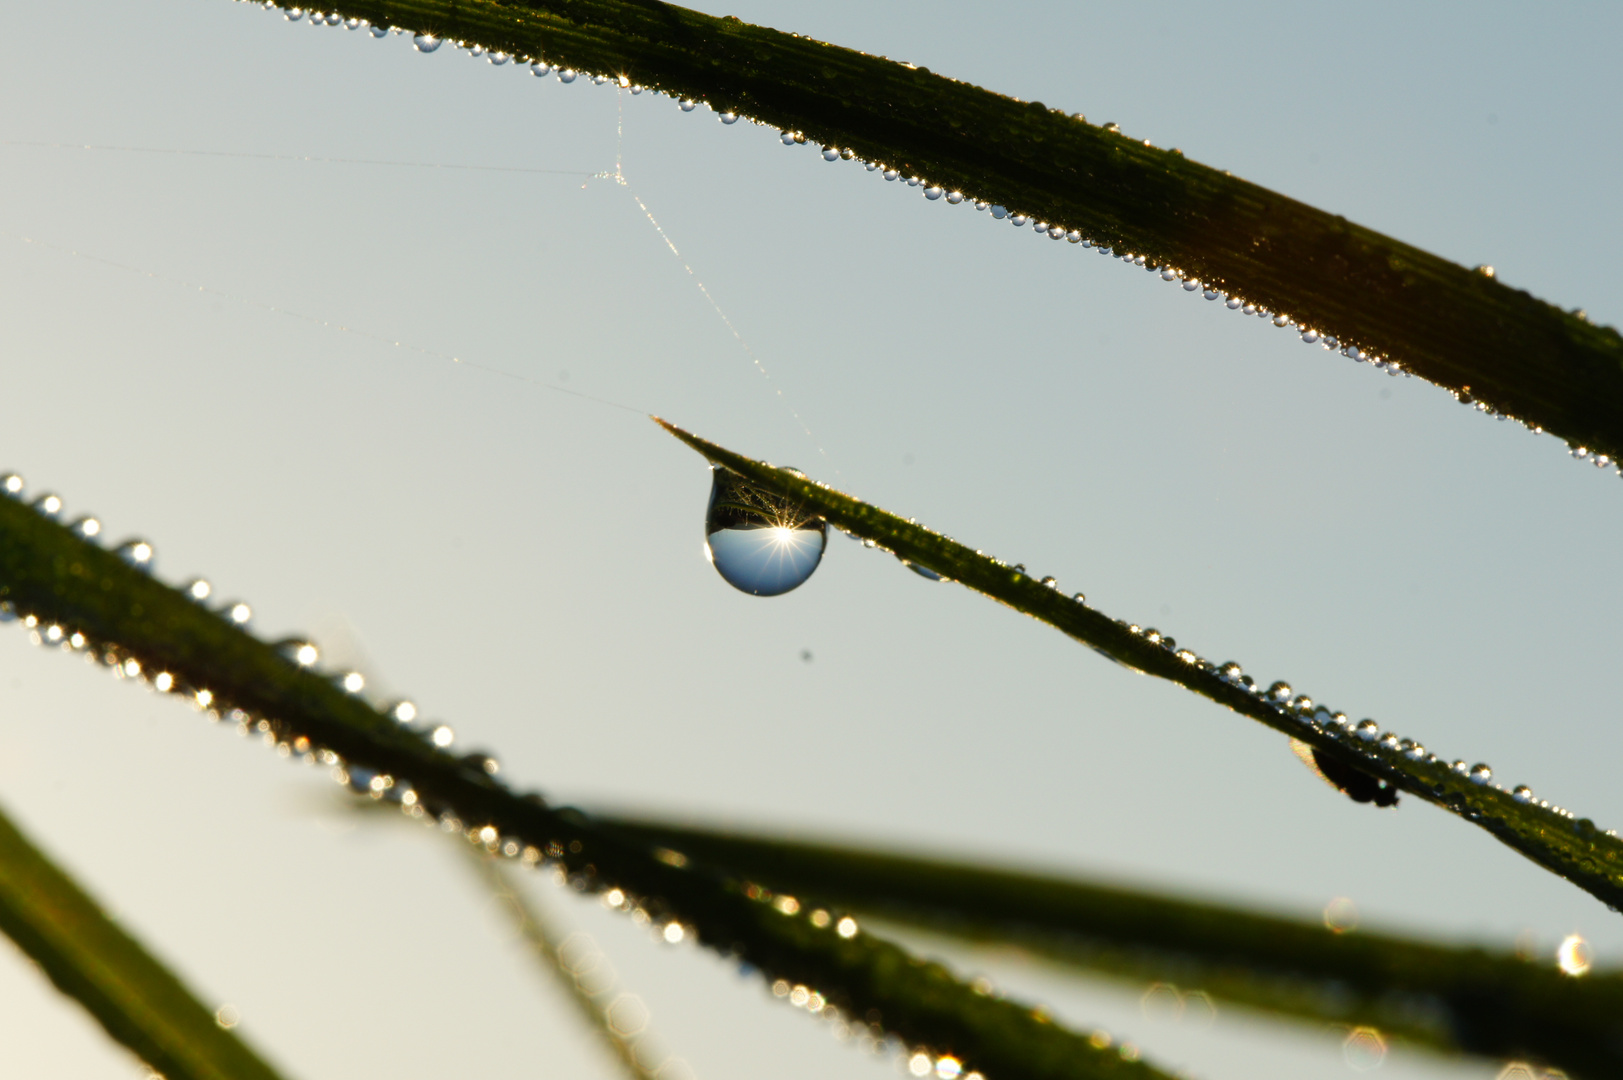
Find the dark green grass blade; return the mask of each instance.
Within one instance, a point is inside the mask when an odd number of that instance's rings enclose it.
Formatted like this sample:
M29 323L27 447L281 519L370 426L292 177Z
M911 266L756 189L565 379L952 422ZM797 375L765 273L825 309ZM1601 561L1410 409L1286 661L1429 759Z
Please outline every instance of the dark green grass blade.
M278 1074L233 1033L218 1026L213 1013L136 940L105 916L99 906L0 813L0 929L36 962L57 988L80 1003L112 1037L169 1080L276 1080Z
M1364 741L1320 712L1303 696L1276 702L1266 693L1223 676L1218 666L1167 640L1153 642L1136 627L1114 619L1028 576L1024 571L977 552L949 538L806 478L803 474L744 457L655 418L669 432L707 458L799 503L831 524L1046 623L1130 667L1166 679L1323 751L1333 758L1473 822L1536 863L1568 879L1613 908L1623 907L1623 841L1562 810L1521 802L1495 784L1474 782L1465 772L1428 753L1410 759L1396 742Z
M1171 980L1239 1004L1312 1021L1372 1026L1426 1046L1494 1058L1542 1061L1582 1077L1623 1077L1623 973L1594 974L1578 979L1503 951L1448 946L1363 931L1337 934L1322 925L1139 890L824 842L805 842L677 824L665 819L601 817L597 820L645 843L679 851L692 859L730 870L769 887L973 941L1007 943L1085 970L1134 981Z
M1434 383L1615 459L1623 457L1623 337L1493 279L1262 187L1034 102L1023 102L907 65L794 35L647 0L342 0L337 12L606 75L705 102L924 178L933 183L1079 232L1094 241L1172 268L1372 354L1385 355Z
M408 810L458 824L470 836L504 848L508 840L561 867L584 890L620 889L655 921L679 921L688 934L773 978L807 986L858 1023L869 1022L915 1046L956 1056L989 1076L1063 1080L1163 1080L1165 1072L1091 1045L1089 1040L1015 1003L983 996L936 965L924 965L894 945L866 932L847 938L810 922L809 913L783 914L764 896L728 876L664 863L641 845L600 829L580 812L550 807L537 795L517 795L487 772L478 756L461 759L435 746L427 733L402 726L315 670L301 667L222 617L15 499L0 497L0 610L70 647L80 634L86 647L108 664L137 665L144 677L164 680L176 694L208 690L210 706L300 758L311 755L346 770L357 785L370 772Z

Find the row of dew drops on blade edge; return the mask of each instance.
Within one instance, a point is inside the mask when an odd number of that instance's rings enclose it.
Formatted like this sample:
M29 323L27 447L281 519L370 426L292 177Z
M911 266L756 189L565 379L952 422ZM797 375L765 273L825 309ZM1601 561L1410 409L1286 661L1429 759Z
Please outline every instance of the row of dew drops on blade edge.
M1383 730L1373 718L1355 721L1304 694L1297 694L1288 682L1278 680L1265 687L1249 676L1237 662L1214 663L1179 645L1173 637L1117 618L1117 624L1209 676L1246 691L1283 716L1310 727L1364 756L1379 761L1378 751L1397 754L1409 761L1444 766L1475 784L1505 791L1504 786L1493 779L1493 769L1484 763L1469 765L1462 759L1447 763L1417 741ZM726 566L722 551L711 550L710 559L727 582L744 592L767 596L789 591L806 581L820 564L827 524L818 518L794 522L793 528L770 528L771 521L750 528L764 536L775 533L810 534L819 542L811 544L767 543L787 565L773 568L773 586L769 591L757 588L760 576L751 565ZM1545 811L1565 820L1579 835L1599 832L1592 821L1537 796L1528 785L1518 785L1508 790L1515 802ZM707 542L717 533L716 508L723 486L751 488L752 484L716 466L706 525ZM950 580L936 571L902 557L874 540L840 529L864 547L891 554L920 576L935 582ZM1011 565L978 549L975 554L1024 577L1029 576L1024 564ZM1057 579L1047 575L1038 581L1043 586L1061 592ZM1137 670L1097 647L1094 651L1122 666ZM1086 595L1077 591L1071 599L1086 606ZM1369 801L1371 795L1346 792L1358 801ZM800 470L789 469L790 474L809 480ZM1615 828L1603 834L1616 839ZM918 526L916 519L908 519L910 525Z
M604 904L649 928L654 939L672 945L697 941L697 932L655 899L638 898L588 865L571 871L585 849L580 841L551 841L544 848L501 833L494 825L465 824L450 807L429 808L409 784L320 747L282 721L233 706L209 689L184 685L176 675L142 663L133 651L116 643L95 641L82 631L17 608L12 601L0 601L0 623L21 622L32 644L84 655L89 663L106 667L115 678L138 682L159 693L183 697L211 721L230 720L242 737L257 736L281 758L327 768L332 779L353 793L397 805L404 814L448 834L456 834L493 855L548 869L557 883L600 896ZM740 974L763 977L771 995L828 1022L833 1035L871 1053L901 1062L913 1076L935 1075L940 1080L985 1080L947 1049L911 1045L883 1028L881 1014L871 1009L865 1018L851 1017L815 989L764 973L740 956ZM745 896L847 941L858 936L861 927L853 916L803 904L794 896L746 883ZM456 736L446 723L420 722L417 706L407 699L377 705L381 712L440 751L449 753ZM192 578L179 588L187 596L245 632L253 613L245 602L214 603L215 588L206 579ZM59 495L45 492L29 498L23 478L15 473L0 474L0 495L24 502L47 519L63 521L65 505ZM134 537L115 545L115 554L148 575L154 572L155 550L150 542ZM275 643L282 656L302 669L318 670L319 648L308 640L293 638ZM85 514L66 524L81 540L101 544L104 531L101 520ZM496 757L476 751L456 759L463 768L494 777L501 769ZM359 671L332 672L330 678L347 693L363 696L368 682ZM685 854L662 848L652 852L660 861L680 869L688 864ZM997 996L992 984L983 978L972 985L978 994ZM1137 1058L1137 1049L1126 1043L1119 1050L1124 1058ZM1094 1044L1109 1046L1109 1035L1096 1031ZM532 793L524 798L542 803L541 796Z
M1305 322L1206 284L1184 271L1058 225L946 188L914 174L904 180L928 201L943 201L948 205L970 204L995 220L1006 221L1019 229L1029 225L1036 236L1077 245L1158 275L1163 281L1180 284L1184 291L1202 296L1206 301L1223 301L1226 309L1270 321L1275 327L1293 329L1304 343L1329 350L1392 376L1412 377L1399 361L1342 343ZM544 60L520 57L458 42L457 47L498 67L514 62L516 67L527 65L537 78L555 74L560 83L571 83L583 76L594 85L613 84L637 96L646 90L624 75L588 74L569 68L556 68ZM403 28L374 26L365 20L298 8L281 8L268 0L243 0L270 10L280 10L288 21L308 20L309 26L367 29L373 38L408 34ZM1529 424L1471 396L1468 389L1450 392L1459 402L1502 421L1512 419L1537 435L1543 433L1542 427ZM1610 456L1569 444L1569 455L1603 469L1615 465ZM828 162L859 160L854 149L823 145L820 154ZM867 170L892 183L903 179L901 171L878 162L862 160ZM413 47L425 54L437 51L445 41L431 34L414 33ZM781 131L780 140L786 146L805 145L808 141L803 132ZM746 118L731 109L718 111L719 122L729 125ZM692 98L673 96L683 112L693 112L700 103ZM1476 272L1490 279L1496 275L1493 266L1477 265ZM1120 135L1119 124L1105 123L1104 130ZM1588 322L1587 313L1579 308L1573 314ZM1076 112L1071 118L1086 123L1085 115ZM1623 479L1623 464L1615 472Z

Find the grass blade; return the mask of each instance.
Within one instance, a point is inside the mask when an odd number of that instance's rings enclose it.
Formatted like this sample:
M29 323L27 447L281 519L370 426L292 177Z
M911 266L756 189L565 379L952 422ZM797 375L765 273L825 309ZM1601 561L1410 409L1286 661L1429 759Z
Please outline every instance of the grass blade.
M0 812L0 929L34 960L61 991L77 1001L120 1043L169 1080L275 1080L279 1074L232 1032L221 1027L212 1012L135 939L105 916L99 906Z
M844 1014L932 1054L951 1054L970 1069L1037 1080L1162 1080L1168 1075L1141 1061L1110 1051L1014 1002L984 996L937 965L920 964L904 950L867 932L839 933L834 924L726 876L663 861L643 846L601 829L579 811L551 807L537 794L515 794L488 772L480 755L458 758L434 743L430 733L398 723L288 651L258 640L222 616L15 498L0 497L0 616L20 619L42 640L84 650L163 691L185 695L259 733L294 760L313 755L358 787L394 799L413 816L434 819L497 852L559 867L583 891L622 890L626 910L640 910L673 940L694 938L776 979L804 986Z
M1231 295L1291 321L1307 337L1399 361L1404 368L1490 410L1506 413L1588 449L1623 460L1623 336L1496 281L1491 272L1476 272L1183 156L1034 102L1023 102L905 64L750 24L649 0L343 0L338 13L616 78L727 110L924 179L930 184L1081 234L1095 244L1181 274L1190 286Z
M1311 1021L1371 1026L1431 1048L1495 1058L1543 1061L1582 1078L1623 1075L1623 973L1593 974L1577 979L1509 952L1450 946L1363 931L1336 934L1323 925L1117 886L996 869L973 863L926 859L837 843L800 841L677 824L664 818L598 818L622 833L777 888L849 907L855 911L977 942L1008 943L1088 971L1138 982L1173 980L1234 1003Z
M711 461L791 500L833 525L1052 626L1126 666L1168 680L1290 736L1360 774L1438 805L1472 822L1546 869L1561 875L1615 909L1623 906L1623 840L1566 810L1533 800L1524 788L1512 793L1460 760L1450 764L1413 741L1354 728L1350 720L1279 682L1265 690L1227 664L1217 665L1165 638L1104 614L1011 566L933 531L806 478L804 474L745 457L655 418L667 431Z

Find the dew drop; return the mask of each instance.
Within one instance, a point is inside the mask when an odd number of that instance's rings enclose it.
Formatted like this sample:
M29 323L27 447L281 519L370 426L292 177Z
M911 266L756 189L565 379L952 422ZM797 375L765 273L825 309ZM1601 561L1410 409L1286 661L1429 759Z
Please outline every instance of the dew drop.
M840 155L838 149L830 146L824 146L821 151L823 159L830 162L838 160Z
M938 186L932 185L924 189L923 194L926 199L932 201L939 200L945 193L944 189Z
M805 512L800 505L769 491L720 466L713 467L713 483L705 520L706 555L724 579L739 590L757 596L778 596L803 584L818 566L826 546L827 523Z
M87 540L92 539L100 534L102 526L97 518L86 516L75 521L71 527L78 535Z
M697 106L697 102L691 99L681 99L678 104L680 109L685 113L692 112Z
M249 605L245 603L239 602L232 605L227 612L227 616L232 623L239 626L245 625L252 617L252 611Z
M1519 785L1512 791L1512 797L1519 803L1525 804L1534 801L1534 796L1531 788L1526 785Z
M443 748L450 746L454 740L454 732L449 726L441 724L435 727L431 734L431 741L436 747Z
M726 125L730 125L736 123L739 118L737 114L731 111L727 111L719 114L720 122Z
M553 70L550 65L540 61L536 61L530 65L532 74L537 77L544 77L550 74Z
M0 478L0 489L7 495L13 497L20 495L24 488L24 479L19 475L12 472Z
M54 494L46 494L40 496L33 501L32 506L38 513L49 518L56 518L60 513L64 505L62 499Z
M1008 212L1005 206L999 205L991 205L990 212L993 218L1000 220L1008 217Z
M1486 785L1492 780L1492 770L1490 766L1484 763L1477 763L1470 768L1469 777L1472 782L1479 785Z
M1591 964L1589 945L1584 938L1576 934L1572 934L1564 938L1557 950L1557 965L1564 974L1575 977L1582 976L1590 970Z
M1372 719L1364 719L1358 723L1354 731L1357 737L1364 741L1374 741L1378 733L1378 724Z
M413 46L421 53L432 53L442 45L442 40L432 34L416 34L413 38Z
M510 55L504 52L495 52L488 55L488 61L494 66L501 66L506 64L511 59Z
M386 27L374 25L369 27L369 32L374 39L380 39L387 36L388 31Z
M946 198L949 204L954 205L958 205L965 201L965 196L960 192L957 191L947 192Z
M185 591L193 599L199 601L207 599L212 594L212 585L207 581L200 578L192 581L185 587Z
M388 710L389 714L397 723L408 724L415 720L418 714L415 704L407 700L403 700L396 703Z
M155 552L150 544L143 540L133 539L125 542L116 549L116 553L127 562L139 569L150 571Z
M299 666L306 667L314 665L319 659L319 651L315 645L309 642L295 640L283 644L282 650L286 656Z
M571 83L577 79L578 73L572 68L563 69L558 72L558 77L561 82L566 84Z
M1269 686L1266 696L1274 702L1283 703L1289 700L1292 694L1292 687L1284 681L1277 681Z

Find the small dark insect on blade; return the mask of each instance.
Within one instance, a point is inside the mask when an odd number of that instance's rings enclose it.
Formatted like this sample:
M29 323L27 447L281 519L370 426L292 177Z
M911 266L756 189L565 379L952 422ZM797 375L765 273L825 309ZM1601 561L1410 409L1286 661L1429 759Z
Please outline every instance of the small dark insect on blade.
M1292 739L1292 750L1318 777L1359 803L1372 803L1378 807L1396 806L1399 792L1387 783L1298 740Z

